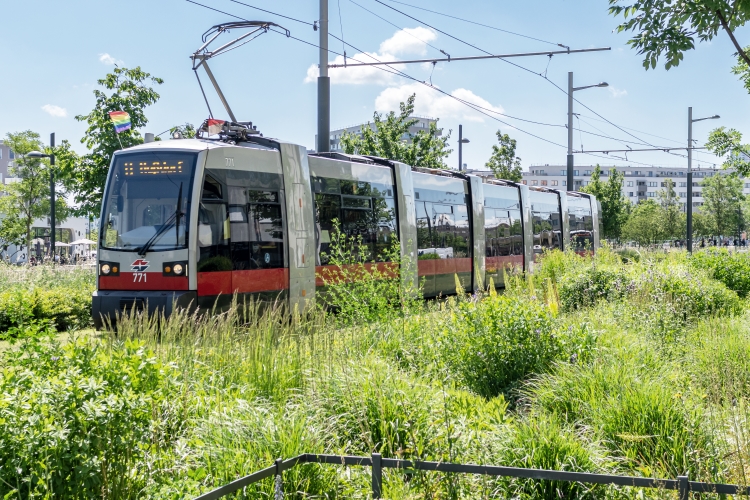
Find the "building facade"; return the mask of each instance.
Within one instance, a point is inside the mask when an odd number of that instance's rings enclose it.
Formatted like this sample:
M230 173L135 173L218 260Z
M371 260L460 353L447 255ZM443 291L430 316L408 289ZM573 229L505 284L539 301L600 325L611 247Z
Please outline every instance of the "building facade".
M9 171L12 166L15 159L15 154L8 146L4 141L0 140L0 184L3 184L9 176Z
M375 131L375 122L370 122L364 124L354 125L331 131L330 136L330 150L333 152L342 152L341 139L343 135L347 133L356 135L361 137L361 131L363 127L368 127ZM418 121L413 126L409 128L409 134L415 135L420 131L428 131L432 123L437 124L438 120L434 118L419 116L411 116ZM401 139L406 142L410 137L405 134ZM438 129L438 136L442 135L442 129ZM315 138L317 145L317 134Z
M607 180L610 170L614 168L625 176L622 189L623 196L633 204L644 200L656 198L658 192L665 188L667 179L671 179L674 183L674 189L677 195L682 201L682 208L685 212L687 205L687 167L613 166L601 166L602 182ZM532 165L528 171L523 172L523 178L522 183L532 186L541 186L557 189L567 190L566 179L566 166L562 165L544 164L546 165ZM702 191L701 187L703 179L714 175L727 173L722 168L693 168L693 207L699 210L703 203ZM582 166L575 167L574 174L575 185L573 190L579 190L590 183L595 166ZM743 179L743 194L750 194L750 179ZM473 171L472 173L480 175L493 175L489 171Z

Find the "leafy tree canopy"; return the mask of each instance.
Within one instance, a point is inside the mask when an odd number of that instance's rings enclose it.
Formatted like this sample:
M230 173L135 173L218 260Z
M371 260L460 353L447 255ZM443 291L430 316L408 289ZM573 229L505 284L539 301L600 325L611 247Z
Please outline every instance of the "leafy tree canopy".
M745 197L742 192L743 188L743 180L736 175L728 175L716 174L704 179L701 184L704 201L701 211L705 213L711 234L726 236L737 234L743 224L742 207Z
M503 134L498 130L496 133L498 140L498 145L492 145L492 154L486 165L494 174L496 178L519 182L522 178L521 158L516 156L516 151L517 141L513 139L507 134Z
M742 134L738 131L734 129L727 129L720 127L711 132L706 146L709 151L720 157L725 156L724 168L729 168L733 169L741 176L746 177L750 176L750 145L742 144Z
M399 113L392 111L385 115L375 112L373 116L374 130L369 123L361 128L360 135L346 133L342 136L341 141L343 151L348 154L372 155L402 162L417 167L441 169L447 168L444 159L453 151L448 148L449 133L445 136L440 136L436 123L431 123L428 130L413 134L408 130L419 121L412 117L414 110L415 95L413 93L407 100L399 105Z
M644 56L643 65L646 69L655 68L660 57L664 56L666 69L679 65L686 51L694 49L696 39L700 42L710 41L717 35L720 29L724 29L733 43L739 56L745 63L750 64L750 59L734 36L734 30L744 25L750 18L750 0L609 0L609 13L615 16L623 15L625 21L617 27L618 32L629 31L635 33L628 43Z
M662 214L660 207L654 200L650 199L639 203L634 207L627 221L624 225L622 230L622 234L625 239L630 241L634 241L642 245L652 244L664 239L663 227L660 221Z
M601 204L602 208L602 223L603 237L608 238L619 239L622 234L622 228L628 217L630 203L622 194L622 187L624 180L624 174L613 168L609 172L609 176L606 182L601 180L601 167L597 164L591 176L590 184L582 188L582 192L593 194Z
M677 194L674 188L675 184L672 179L666 178L664 184L664 188L657 193L658 201L662 211L661 224L665 238L682 238L686 233L686 218L682 212L680 199Z
M145 126L148 122L144 110L159 99L159 95L151 86L164 83L162 79L154 77L137 67L133 69L117 67L97 83L104 88L94 90L96 105L89 114L76 116L76 120L86 122L88 127L81 141L91 152L81 156L75 153L68 142L64 141L55 151L67 185L75 192L76 213L80 215L99 215L104 185L113 154L117 150L143 143L143 139L138 129ZM108 113L112 111L126 111L130 116L132 128L117 135Z
M50 167L48 159L29 158L24 156L31 151L51 151L45 149L38 133L29 130L21 132L7 134L5 142L16 155L16 163L10 174L19 180L0 186L2 193L0 197L0 213L4 217L0 221L0 244L5 245L11 244L31 246L31 230L34 220L50 216ZM56 189L56 220L61 223L68 217L69 211L64 198L65 192L58 187Z

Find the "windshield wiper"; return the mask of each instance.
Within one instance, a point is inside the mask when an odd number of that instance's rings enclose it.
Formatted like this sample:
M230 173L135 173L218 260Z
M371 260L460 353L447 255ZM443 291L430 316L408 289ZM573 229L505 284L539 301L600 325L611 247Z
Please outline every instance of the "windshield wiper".
M182 215L184 215L181 211L181 202L182 196L183 184L181 181L178 196L177 207L175 211L162 226L144 245L137 249L137 254L144 258L146 254L159 238L169 230L172 226L174 224L176 228L176 239L175 246L177 246L179 239L179 221ZM172 222L176 220L176 224Z

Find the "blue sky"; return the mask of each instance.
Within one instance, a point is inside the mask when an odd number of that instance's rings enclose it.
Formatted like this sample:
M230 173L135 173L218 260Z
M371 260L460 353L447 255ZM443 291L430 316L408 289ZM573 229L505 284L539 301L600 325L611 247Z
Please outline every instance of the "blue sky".
M565 89L568 71L574 71L576 86L608 81L610 89L591 89L575 94L587 106L646 142L659 146L685 146L688 105L697 117L720 114L721 120L696 124L694 135L702 143L713 126L724 125L750 134L747 124L750 97L730 69L735 62L732 45L725 34L687 54L679 68L644 71L639 56L626 45L627 35L614 33L618 20L608 15L606 0L471 1L403 0L409 3L573 48L612 47L609 52L516 59L528 72L498 60L439 63L432 74L430 64L398 67L419 80L428 80L445 92L513 116L556 125L566 124L567 97L537 73L546 72L548 79ZM0 81L0 134L28 129L70 140L80 152L85 150L79 143L86 127L73 118L93 107L96 81L118 64L136 66L164 79L159 102L146 111L151 122L144 131L159 133L178 123L199 123L208 115L187 56L200 46L200 36L212 25L234 19L181 0L140 1L78 0L69 1L35 0L31 2L3 2L0 44L3 48L3 77ZM213 61L211 66L239 120L252 120L265 135L287 139L313 148L316 129L316 87L313 79L319 50L271 32ZM520 122L497 115L511 127L479 114L428 87L375 70L332 70L332 128L369 121L374 111L392 109L411 92L417 92L417 113L437 117L445 131L453 130L451 142L455 150L459 122L471 143L464 147L464 160L472 169L484 166L499 129L517 139L523 165L565 163L565 149L521 133L519 128L561 145L566 145L566 129ZM424 22L492 53L556 50L554 45L485 28L385 1L423 21L419 23L370 0L330 0L330 32L342 36L353 45L377 57L416 58L443 57L438 48L456 57L482 53L426 26ZM250 9L229 0L201 0L206 4L247 19L273 21L291 30L292 35L317 44L317 33L308 26ZM250 4L311 22L319 17L317 0L246 0ZM629 162L576 155L576 163L685 165L684 158L660 153L629 154ZM639 140L611 126L576 104L582 130L632 141ZM624 149L624 143L575 132L575 149ZM736 33L741 43L750 44L750 30L743 28ZM222 115L219 101L210 93L214 114ZM718 161L705 153L696 156L709 164ZM394 23L398 28L368 13L360 5ZM341 43L331 40L329 49L342 52ZM447 160L451 166L457 164L456 152ZM352 48L347 48L347 56L360 58Z

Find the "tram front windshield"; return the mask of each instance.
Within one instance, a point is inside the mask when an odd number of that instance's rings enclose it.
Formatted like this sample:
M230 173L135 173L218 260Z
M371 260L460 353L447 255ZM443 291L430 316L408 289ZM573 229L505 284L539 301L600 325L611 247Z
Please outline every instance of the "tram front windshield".
M153 152L117 155L110 175L104 201L104 208L100 234L100 243L102 248L114 250L135 251L147 245L150 251L174 250L187 247L191 192L197 154L182 152Z

